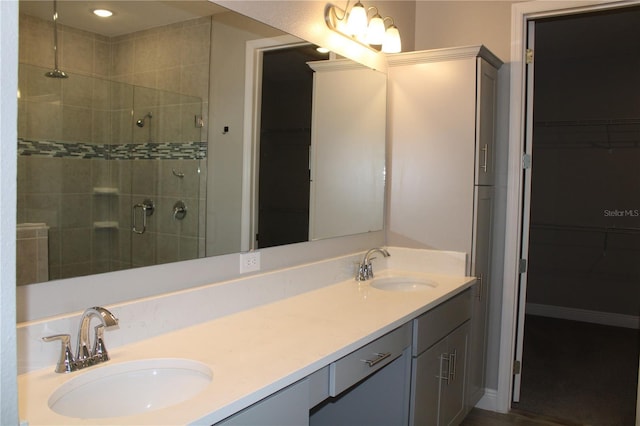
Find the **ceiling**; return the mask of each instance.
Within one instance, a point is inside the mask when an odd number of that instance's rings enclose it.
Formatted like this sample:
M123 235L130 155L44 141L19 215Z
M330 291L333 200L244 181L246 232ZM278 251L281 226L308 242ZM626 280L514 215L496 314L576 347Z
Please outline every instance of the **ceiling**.
M154 1L147 0L137 1L111 0L73 0L69 1L59 0L57 3L58 23L109 37L112 37L161 26L227 11L226 9L206 0ZM53 1L20 0L19 5L21 13L52 21L53 11ZM99 18L91 12L97 8L109 9L115 14L109 18Z

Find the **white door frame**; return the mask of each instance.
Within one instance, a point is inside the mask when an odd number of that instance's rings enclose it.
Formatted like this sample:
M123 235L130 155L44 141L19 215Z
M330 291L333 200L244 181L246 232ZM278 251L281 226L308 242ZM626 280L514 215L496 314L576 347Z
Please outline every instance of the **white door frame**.
M496 398L496 411L505 413L510 410L513 386L513 365L515 353L516 323L518 308L519 260L521 255L522 214L523 202L522 188L523 182L522 156L524 152L526 84L524 60L527 26L527 22L537 18L557 16L623 7L640 4L640 0L615 1L607 0L583 1L535 1L523 3L514 3L512 7L510 81L509 153L508 158L507 198L503 292L498 377L498 386Z
M520 245L520 258L528 261L531 195L532 172L530 167L522 171L522 181L523 185L522 198L522 207ZM516 284L517 288L517 302L516 336L514 360L522 365L524 345L525 310L528 271L519 273L519 280ZM526 90L528 94L524 100L526 105L525 110L526 115L525 121L523 154L532 159L533 123L533 112L534 66L529 66L525 68L526 80ZM518 373L513 375L512 392L512 402L519 402L520 398L521 379L522 375L520 368ZM535 35L535 20L528 20L527 25L526 50L534 49Z

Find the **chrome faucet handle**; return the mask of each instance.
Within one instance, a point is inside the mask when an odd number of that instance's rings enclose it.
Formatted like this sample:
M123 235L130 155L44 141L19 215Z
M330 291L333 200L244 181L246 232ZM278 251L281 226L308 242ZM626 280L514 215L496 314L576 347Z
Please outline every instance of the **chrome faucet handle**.
M355 279L357 280L355 281L362 281L366 280L365 275L366 277L366 271L365 273L366 267L366 265L362 263L358 263L357 266L357 270Z
M42 338L43 341L48 342L59 340L61 341L61 349L59 359L56 366L55 371L57 373L67 373L72 372L77 370L78 368L77 364L73 356L70 345L70 334L59 334L57 335L47 336Z
M104 344L104 326L101 324L94 328L95 332L95 336L93 350L92 352L95 363L104 362L110 359L106 348Z
M373 266L371 260L373 259L370 259L366 266L366 279L370 279L374 278Z
M371 262L367 262L369 263L359 263L358 266L358 270L356 276L356 281L365 281L371 278L372 276L372 266Z

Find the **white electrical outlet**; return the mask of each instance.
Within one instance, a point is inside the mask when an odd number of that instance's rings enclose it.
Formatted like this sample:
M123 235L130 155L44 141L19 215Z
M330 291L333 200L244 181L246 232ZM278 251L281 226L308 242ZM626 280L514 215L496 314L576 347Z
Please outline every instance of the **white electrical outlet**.
M240 273L245 273L259 271L260 269L260 252L252 251L253 252L241 253L240 256Z

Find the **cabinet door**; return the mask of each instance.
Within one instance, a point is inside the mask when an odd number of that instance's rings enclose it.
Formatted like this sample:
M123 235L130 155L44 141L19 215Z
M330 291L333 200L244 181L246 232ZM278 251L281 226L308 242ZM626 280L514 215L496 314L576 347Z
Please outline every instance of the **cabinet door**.
M466 414L465 395L467 355L468 351L469 321L455 330L447 337L448 349L448 379L443 382L442 398L440 409L440 416L438 425L455 425L459 424Z
M479 279L472 290L472 313L470 337L469 366L469 371L467 393L467 404L469 410L478 403L484 392L485 383L487 324L489 296L490 274L490 267L492 244L493 197L494 191L493 187L476 187L475 216L472 274Z
M412 402L410 412L410 425L417 426L431 426L440 424L438 419L439 415L443 387L444 373L448 368L445 357L448 350L448 343L446 337L412 360Z
M468 321L413 360L412 379L412 402L410 412L410 424L414 426L442 426L459 424L466 414L465 406L466 375L469 329Z
M386 75L361 66L347 67L343 64L334 66L323 61L323 66L315 63L313 104L312 135L310 166L310 208L309 239L313 240L383 229L385 169L386 97Z
M495 141L496 102L497 96L497 70L491 65L483 59L478 58L477 71L476 126L476 168L475 185L494 185L494 169L495 155L494 151Z

